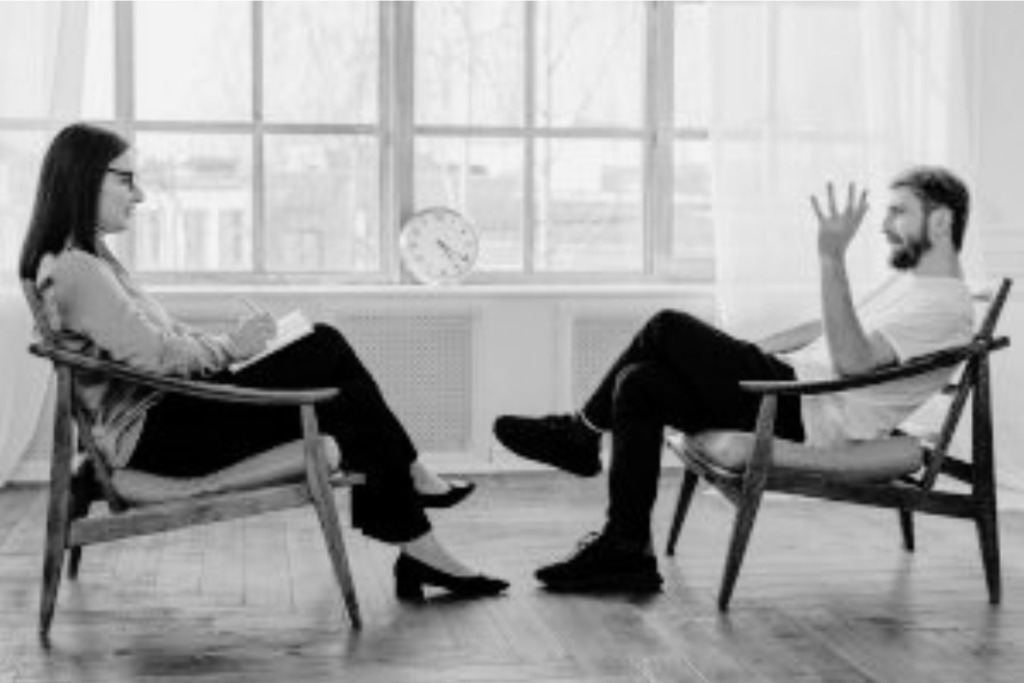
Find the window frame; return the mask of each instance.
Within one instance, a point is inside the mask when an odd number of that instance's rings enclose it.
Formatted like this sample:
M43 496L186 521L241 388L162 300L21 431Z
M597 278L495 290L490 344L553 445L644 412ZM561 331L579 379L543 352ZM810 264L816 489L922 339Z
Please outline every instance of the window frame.
M537 127L535 117L537 7L533 3L521 2L524 19L524 120L521 127L416 125L414 109L415 3L387 2L378 3L378 120L375 124L279 123L265 121L262 109L264 8L260 2L247 3L251 20L252 118L247 121L137 120L135 113L135 2L112 2L114 29L114 120L95 120L118 130L133 144L143 133L247 135L251 150L252 269L222 272L205 270L139 271L140 279L154 284L253 285L297 285L400 284L412 282L399 263L398 240L401 224L413 213L415 197L413 159L416 140L482 137L523 141L523 269L515 271L476 271L465 281L470 284L622 284L683 282L708 283L714 275L705 255L692 260L672 256L673 224L673 147L678 140L708 140L706 128L677 128L674 121L674 3L644 2L642 28L643 110L637 128L589 128ZM379 269L372 272L273 272L266 269L265 147L268 137L277 135L369 136L376 139L379 163ZM537 271L535 245L537 228L536 141L543 140L632 140L640 143L641 178L642 268L636 271ZM66 122L52 119L0 120L0 129L50 132ZM135 236L131 230L121 237L120 251L130 267L134 266Z
M708 267L690 271L673 263L671 256L673 212L672 203L672 161L674 138L707 140L707 130L676 130L674 124L674 3L644 2L642 63L644 81L641 91L644 101L639 128L578 127L542 127L537 125L535 96L537 78L535 45L537 29L536 4L522 3L524 13L523 126L468 126L432 124L416 125L410 113L408 135L415 141L416 137L456 140L475 137L498 140L516 140L524 143L523 188L523 270L513 272L484 271L473 274L471 282L486 284L567 284L658 283L677 281L707 282ZM537 232L536 157L536 140L632 140L641 143L641 190L642 268L638 271L539 271L536 267L535 240ZM411 213L414 190L411 180L401 188L409 194L403 198L403 219ZM406 53L409 81L413 79L413 49ZM412 45L415 37L412 30L403 43Z

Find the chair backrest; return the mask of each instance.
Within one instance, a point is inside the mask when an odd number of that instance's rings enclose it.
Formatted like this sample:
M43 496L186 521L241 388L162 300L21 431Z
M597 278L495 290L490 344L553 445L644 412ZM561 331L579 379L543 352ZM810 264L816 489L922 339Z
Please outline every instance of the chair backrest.
M992 339L994 333L1010 290L1012 286L1012 280L1008 278L1003 278L995 293L991 298L987 311L976 335L976 339L984 339L988 340Z
M986 424L974 424L974 429L991 429L990 416L986 414L989 409L988 356L991 351L1006 345L1009 341L1004 338L997 339L994 335L1013 281L1004 277L989 303L987 310L971 344L974 349L958 373L959 379L954 385L949 407L943 420L938 437L932 447L929 460L920 482L922 488L929 489L933 486L941 470L963 411L969 398L982 402L984 408ZM990 453L976 453L974 457L991 457Z
M66 381L70 383L69 404L63 406L59 400L55 410L67 410L76 428L77 437L93 466L96 478L107 501L113 510L118 511L125 509L128 505L117 493L113 485L111 469L96 444L91 431L89 417L74 395L74 373L69 367L66 374L60 372L58 367L58 382ZM22 289L34 320L37 333L44 345L59 348L65 336L53 328L45 303L36 286L31 280L21 279Z
M46 314L43 301L34 283L30 280L23 278L21 282L23 291L33 317L37 333L44 342L51 344L56 343L56 333L52 328L49 320Z

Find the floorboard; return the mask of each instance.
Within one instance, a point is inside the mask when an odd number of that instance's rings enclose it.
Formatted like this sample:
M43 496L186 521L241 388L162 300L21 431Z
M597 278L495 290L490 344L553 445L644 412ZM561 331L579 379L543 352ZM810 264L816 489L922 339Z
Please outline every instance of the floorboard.
M952 683L1019 680L1024 663L1024 512L1007 512L1001 517L1005 604L988 606L975 531L969 523L920 517L917 553L902 552L895 513L824 503L770 498L763 506L729 614L718 614L715 603L731 519L731 507L712 493L699 493L690 511L676 557L658 557L666 588L655 596L549 594L531 577L535 567L565 556L584 533L598 527L604 507L604 479L579 480L560 475L533 473L480 477L477 493L459 508L437 512L433 519L443 539L471 564L513 581L508 596L471 602L439 598L421 606L399 603L393 596L393 550L348 530L347 540L365 623L361 634L349 629L312 509L302 509L86 548L79 581L63 583L49 649L35 637L46 490L23 486L0 490L0 683L239 681L359 681L363 683L741 683ZM666 474L656 516L656 541L662 545L679 476Z

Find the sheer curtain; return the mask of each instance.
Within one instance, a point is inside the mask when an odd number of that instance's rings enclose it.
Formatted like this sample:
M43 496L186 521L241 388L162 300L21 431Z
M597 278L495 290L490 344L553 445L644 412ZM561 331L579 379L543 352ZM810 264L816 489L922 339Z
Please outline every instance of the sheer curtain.
M977 191L977 131L967 64L972 16L957 2L769 2L761 3L711 3L712 144L718 303L721 321L728 330L753 337L819 316L815 221L808 195L823 192L828 179L842 189L849 180L867 184L872 208L852 248L849 264L855 293L867 290L885 274L887 248L880 236L889 180L904 167L925 162L949 166ZM979 202L975 203L962 255L968 280L985 281ZM1024 491L1022 468L1013 462L1015 438L997 423L996 440L1002 456L998 472L1002 485ZM912 421L932 425L941 412L939 400L921 410ZM958 430L956 450L966 453L967 430ZM1010 395L995 398L1006 409Z
M849 180L867 187L872 208L851 250L849 265L855 290L864 291L885 273L885 246L880 234L889 180L906 165L938 162L954 169L970 185L974 173L959 3L931 2L768 2L760 3L711 3L712 141L718 298L722 323L740 334L763 334L817 315L816 225L809 201L810 193L822 193L828 180L834 181L841 198ZM969 231L965 253L970 274L980 278L980 249L972 248L976 234Z
M88 3L0 3L0 116L38 120L67 120L79 117L83 91ZM6 482L21 460L34 435L50 380L49 366L29 355L26 348L32 337L32 323L16 277L16 264L29 198L5 196L11 187L25 187L25 182L0 182L0 218L11 224L0 226L3 249L0 253L0 485ZM14 163L0 165L1 172L30 172ZM0 155L5 154L4 140L0 138Z

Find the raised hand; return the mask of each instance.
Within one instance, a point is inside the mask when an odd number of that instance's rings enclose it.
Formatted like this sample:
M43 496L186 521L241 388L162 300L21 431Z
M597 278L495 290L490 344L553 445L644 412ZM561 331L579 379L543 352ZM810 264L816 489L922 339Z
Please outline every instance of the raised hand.
M849 245L860 227L869 208L866 190L860 190L859 195L855 183L848 184L845 208L841 212L837 207L833 183L829 182L827 186L827 212L822 210L817 197L812 195L810 200L818 221L818 248L819 256L824 259L842 259Z

